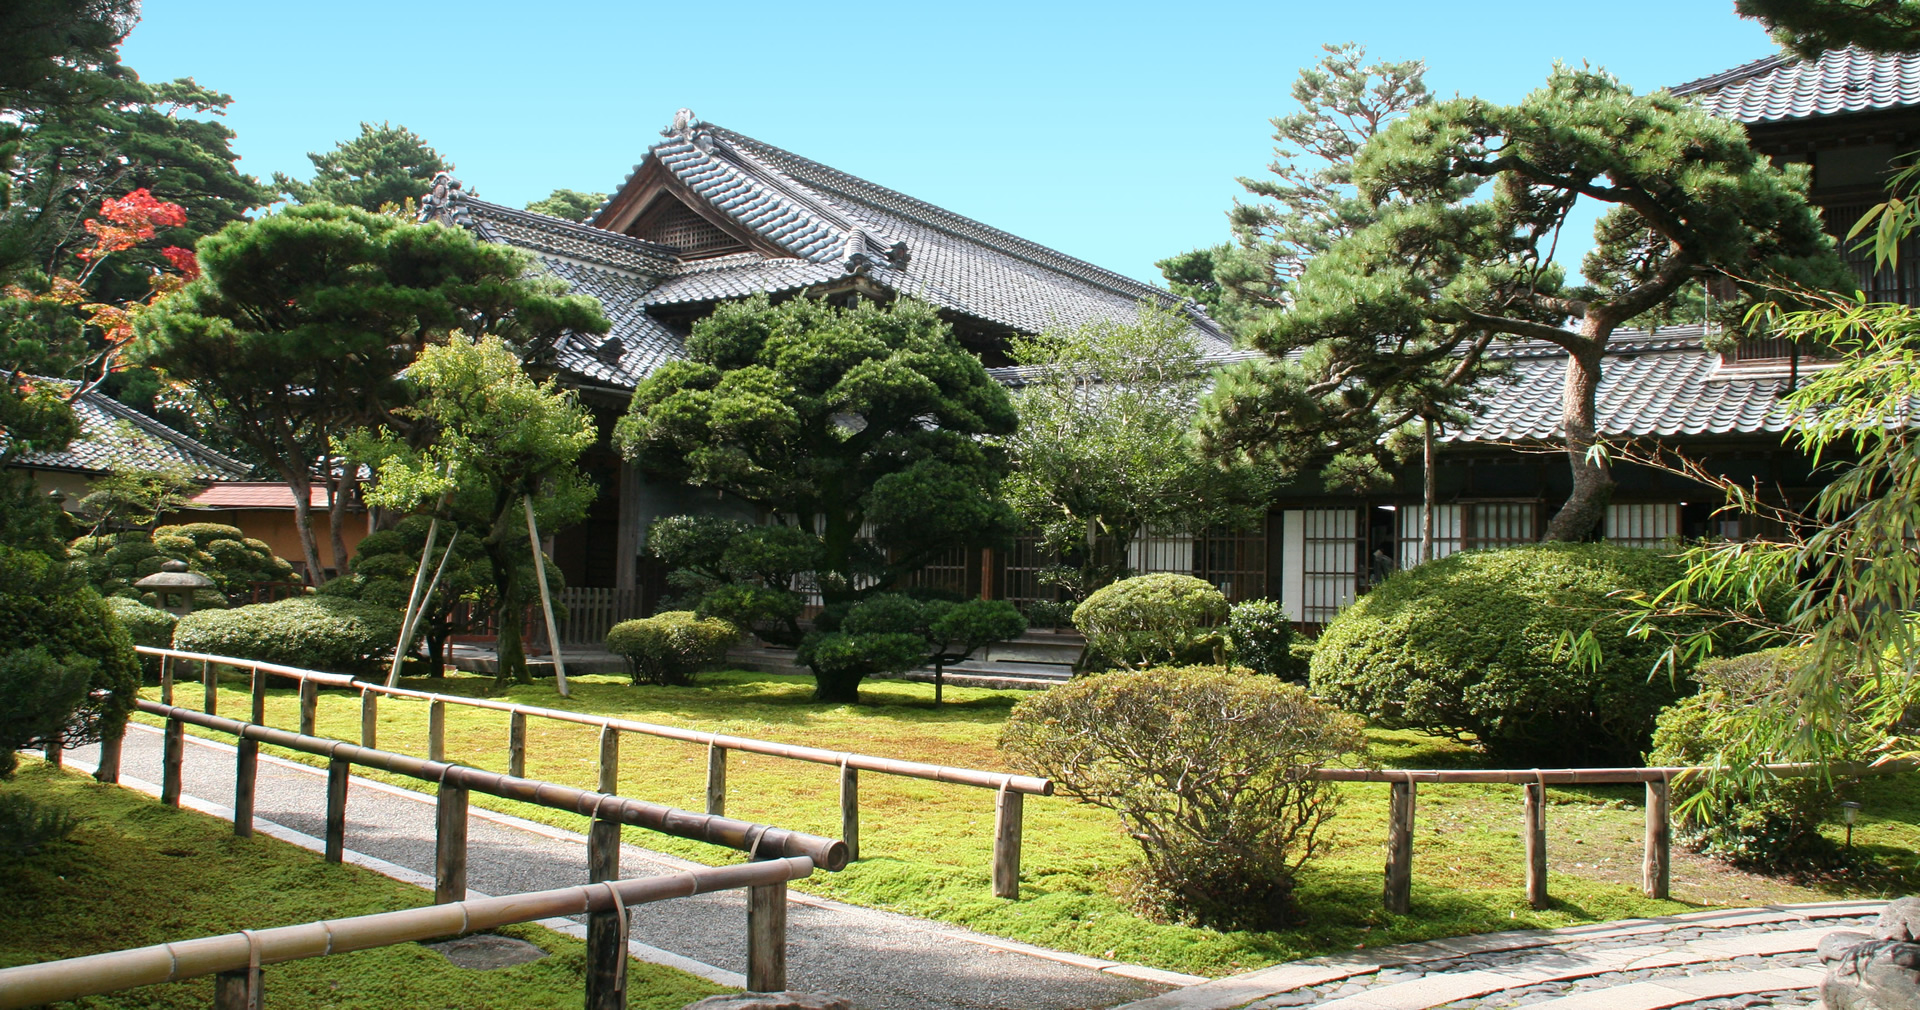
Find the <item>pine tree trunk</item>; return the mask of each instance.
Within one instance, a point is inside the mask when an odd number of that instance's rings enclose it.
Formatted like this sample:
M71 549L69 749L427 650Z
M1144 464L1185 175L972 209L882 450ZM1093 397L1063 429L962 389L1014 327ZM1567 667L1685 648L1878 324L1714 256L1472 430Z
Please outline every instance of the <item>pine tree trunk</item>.
M284 471L292 497L297 530L309 579L316 586L326 581L318 559L317 544L311 525L311 513L310 502L311 482L309 476L291 468Z
M1425 418L1424 422L1423 439L1423 506L1421 540L1419 559L1422 564L1434 560L1434 549L1437 497L1435 469L1435 427L1432 418Z
M331 478L329 509L330 545L334 569L337 575L345 575L348 569L348 558L343 535L346 509L350 492L357 482L346 470Z
M1590 455L1589 451L1598 443L1596 408L1596 396L1605 344L1603 337L1569 354L1565 381L1562 424L1565 435L1565 445L1573 480L1571 494L1549 523L1542 540L1568 542L1584 540L1602 521L1615 486L1607 459L1602 455Z

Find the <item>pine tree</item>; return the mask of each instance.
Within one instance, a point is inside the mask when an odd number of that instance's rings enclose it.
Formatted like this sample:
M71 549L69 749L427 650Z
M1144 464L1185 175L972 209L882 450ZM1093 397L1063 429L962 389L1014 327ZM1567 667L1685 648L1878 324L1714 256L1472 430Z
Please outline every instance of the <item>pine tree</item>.
M454 167L420 137L401 125L361 123L359 136L336 144L333 152L307 154L316 171L311 182L301 182L283 173L275 173L272 180L277 190L298 204L329 202L376 212L388 204L401 205L426 193L436 175Z

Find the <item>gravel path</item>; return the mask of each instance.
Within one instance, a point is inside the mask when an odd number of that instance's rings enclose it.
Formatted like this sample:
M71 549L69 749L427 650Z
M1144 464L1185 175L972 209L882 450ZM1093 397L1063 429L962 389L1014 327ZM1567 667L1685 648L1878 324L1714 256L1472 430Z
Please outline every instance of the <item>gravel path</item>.
M1035 950L943 924L791 893L789 916L789 987L844 995L868 1010L951 1008L955 1010L1068 1010L1107 1007L1143 998L1195 979ZM745 985L745 892L732 891L645 905L635 910L632 931L637 956L674 965L734 986ZM474 808L469 828L469 888L494 896L587 883L584 836ZM346 844L364 862L404 879L430 881L434 857L433 798L354 777L349 787ZM321 770L262 756L256 793L256 818L308 836L324 835L325 774ZM204 809L217 808L231 818L234 748L188 735L183 768L183 793ZM161 776L161 733L151 727L131 724L124 743L122 782L156 784ZM620 855L623 877L680 871L690 863L627 844ZM72 765L92 770L98 749L89 747L69 752Z

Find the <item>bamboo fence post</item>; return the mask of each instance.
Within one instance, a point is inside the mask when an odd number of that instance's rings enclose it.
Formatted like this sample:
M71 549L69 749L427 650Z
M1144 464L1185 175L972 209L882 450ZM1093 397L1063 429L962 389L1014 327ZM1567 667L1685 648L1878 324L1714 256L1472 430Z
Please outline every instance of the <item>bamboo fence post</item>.
M770 884L750 886L748 890L748 956L747 989L753 992L778 992L786 989L786 946L787 886L784 881Z
M219 972L215 975L214 988L214 1010L262 1010L262 968L253 968Z
M56 732L45 743L43 755L46 762L56 768L62 767L64 758L64 742L60 733Z
M468 788L440 783L436 805L436 847L435 902L441 904L465 900L467 891Z
M842 830L842 840L847 844L849 862L859 859L859 832L860 828L858 790L858 769L849 766L843 761L840 770L840 799Z
M237 742L234 812L234 831L237 837L250 837L254 829L254 816L259 742L242 736Z
M1410 893L1416 808L1416 785L1409 775L1406 781L1391 783L1388 835L1388 856L1385 873L1384 906L1389 913L1404 914L1410 913Z
M1529 904L1533 909L1543 909L1548 906L1545 792L1544 782L1525 784L1524 836L1527 867L1526 876L1526 887Z
M602 726L599 737L598 791L610 795L618 793L619 747L619 731L610 726Z
M265 724L266 676L257 665L252 668L250 682L250 721L256 724Z
M527 720L526 713L516 710L510 714L509 729L509 774L514 777L525 777Z
M328 763L324 861L332 863L342 863L344 854L344 836L346 821L346 809L350 764L340 758L330 758Z
M1019 895L1019 878L1022 840L1023 794L1007 789L1004 784L997 795L992 873L992 892L995 897L1017 899Z
M204 692L204 711L208 714L217 714L217 676L211 661L202 660L202 676Z
M369 749L377 749L378 693L372 690L363 689L361 697L361 745Z
M1670 897L1670 801L1668 782L1647 781L1645 788L1646 797L1643 878L1644 893L1650 898L1665 899Z
M171 656L162 656L161 660L160 673L160 704L172 706L173 702L173 660Z
M625 1010L624 970L626 954L620 910L589 912L587 924L586 1010ZM588 870L590 884L619 879L619 853L621 834L620 823L600 819L596 816L588 829Z
M318 682L308 678L301 678L299 685L299 718L300 734L310 736L315 735L315 727L317 719Z
M709 814L715 816L724 816L726 803L727 761L727 750L709 742L706 796L706 809Z
M100 747L99 758L95 773L96 780L105 784L118 784L125 730L124 722L117 730L103 736Z
M433 700L429 707L428 748L428 760L436 762L444 761L445 745L445 705L443 701Z
M161 801L165 805L178 807L181 793L182 766L184 753L184 724L176 718L168 718L163 736L163 765Z

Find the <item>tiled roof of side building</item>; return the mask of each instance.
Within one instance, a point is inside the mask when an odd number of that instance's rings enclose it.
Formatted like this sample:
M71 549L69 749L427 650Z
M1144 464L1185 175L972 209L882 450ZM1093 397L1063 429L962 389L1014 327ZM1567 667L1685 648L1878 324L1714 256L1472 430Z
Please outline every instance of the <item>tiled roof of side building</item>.
M483 238L516 246L540 254L620 270L657 279L671 275L679 265L670 248L615 232L468 197L462 201L465 219Z
M1695 98L1708 112L1745 123L1763 123L1920 105L1920 53L1875 54L1853 47L1831 50L1812 62L1789 54L1771 56L1724 72L1673 87L1673 94Z
M664 362L686 356L682 338L646 312L646 301L652 282L648 279L543 255L539 262L555 275L568 282L573 292L597 297L612 326L604 337L568 334L557 345L555 364L566 372L596 384L629 389Z
M102 474L125 469L152 470L179 467L191 478L204 481L231 481L247 476L252 467L219 452L141 412L116 401L97 390L89 390L72 403L81 431L63 450L27 453L17 458L15 465L25 468L53 469Z

